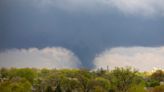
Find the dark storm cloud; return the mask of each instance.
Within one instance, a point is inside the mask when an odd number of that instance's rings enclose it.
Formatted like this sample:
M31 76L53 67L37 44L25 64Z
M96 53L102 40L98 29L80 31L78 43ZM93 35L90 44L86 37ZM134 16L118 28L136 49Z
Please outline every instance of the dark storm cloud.
M97 53L101 52L107 48L110 48L118 46L159 46L164 45L164 17L160 16L156 16L156 14L162 15L162 13L155 13L155 16L151 17L127 15L125 15L122 13L111 9L106 6L102 7L100 7L101 9L97 11L93 9L97 4L88 5L86 0L84 0L82 4L87 5L88 9L86 8L81 8L82 6L79 1L75 3L71 3L76 0L72 0L68 4L77 6L67 9L67 7L63 7L63 3L60 2L61 6L49 7L45 5L52 5L51 0L46 0L50 2L47 2L44 0L40 3L38 3L38 0L28 0L30 1L22 0L1 0L0 11L0 50L14 48L29 48L33 47L42 48L49 46L60 46L72 50L81 60L84 66L90 67L92 66L91 62L94 57ZM140 12L140 9L134 7L132 8L135 10L137 9L137 12ZM132 11L128 10L126 13L132 14ZM140 7L146 11L149 8ZM117 2L113 2L115 6L118 6ZM80 3L80 9L82 9L78 11L78 7ZM163 11L161 7L158 11ZM145 15L153 14L149 12ZM136 7L139 5L143 5L137 3ZM125 13L126 9L122 10ZM147 6L151 7L152 4ZM90 0L90 3L94 1ZM125 3L120 4L124 5ZM35 4L37 1L37 5ZM147 0L144 1L148 2ZM96 1L99 2L99 0ZM33 3L30 2L33 1ZM76 10L73 9L76 8Z

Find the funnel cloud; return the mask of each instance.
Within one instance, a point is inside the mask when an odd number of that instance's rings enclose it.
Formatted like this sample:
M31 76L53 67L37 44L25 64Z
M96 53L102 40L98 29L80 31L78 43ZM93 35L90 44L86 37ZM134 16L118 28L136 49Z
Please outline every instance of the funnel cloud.
M40 68L44 67L55 68L76 68L83 67L91 69L101 67L105 68L107 64L111 68L117 66L127 66L131 65L142 70L148 70L154 67L159 67L164 68L160 65L163 65L163 60L161 52L164 45L164 0L0 0L0 67L35 67ZM137 65L139 61L142 65Z

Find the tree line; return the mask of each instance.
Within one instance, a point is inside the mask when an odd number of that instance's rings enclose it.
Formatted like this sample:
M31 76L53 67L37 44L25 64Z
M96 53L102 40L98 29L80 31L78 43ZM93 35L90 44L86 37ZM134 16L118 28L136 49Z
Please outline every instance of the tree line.
M106 70L100 69L93 71L86 69L45 69L25 68L1 68L0 71L0 92L164 92L164 71L160 70L158 70L152 73L146 72L140 72L132 68L128 67L124 68L116 68L112 70Z

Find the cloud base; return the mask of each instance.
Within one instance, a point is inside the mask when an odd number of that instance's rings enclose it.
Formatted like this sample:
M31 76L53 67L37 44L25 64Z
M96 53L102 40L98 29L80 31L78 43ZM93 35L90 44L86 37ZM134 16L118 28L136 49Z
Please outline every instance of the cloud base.
M80 68L82 67L82 63L74 53L67 49L60 47L49 47L41 49L36 48L22 49L13 49L7 50L3 52L0 52L0 67L12 67L23 68L27 67L34 68L54 68L58 69L69 68L69 69L76 68ZM130 66L137 69L141 71L148 71L153 69L154 68L164 68L164 47L115 47L117 48L112 48L108 50L106 50L95 57L92 63L94 65L94 69L102 68L107 69L107 65L109 68L109 69L113 69L116 67L125 67Z
M0 53L0 67L13 67L22 68L26 67L43 68L55 68L59 69L66 68L77 68L81 67L81 63L77 56L76 56L69 50L64 48L58 47L51 47L53 48L48 47L46 48L40 49L36 48L22 49L17 49L7 50L3 52Z
M95 58L93 62L95 66L96 69L101 68L107 69L107 65L110 69L112 69L116 67L125 67L129 66L140 70L143 71L148 71L153 69L154 68L164 68L164 47L118 47L107 50L100 54Z

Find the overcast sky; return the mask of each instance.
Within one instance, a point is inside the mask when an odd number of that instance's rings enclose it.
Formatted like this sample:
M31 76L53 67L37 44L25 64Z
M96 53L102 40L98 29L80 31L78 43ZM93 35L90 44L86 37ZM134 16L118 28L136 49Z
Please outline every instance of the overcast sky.
M9 63L5 64L1 62L11 61L11 57L19 58L19 54L14 56L9 53L14 53L14 51L22 53L22 49L29 54L25 54L24 57L32 53L28 51L32 48L34 48L41 53L47 48L52 50L52 51L65 53L65 51L58 51L58 47L64 49L68 52L72 53L69 58L76 58L72 60L78 62L77 66L81 65L82 66L90 68L95 67L95 62L97 62L97 56L103 58L102 54L107 51L110 58L112 48L120 50L119 47L124 48L123 52L127 52L132 51L136 56L136 52L131 48L137 48L138 53L147 49L145 53L153 53L152 50L162 48L164 45L164 0L0 0L0 62L1 66L6 66L10 65ZM160 59L157 65L164 64L164 62ZM158 53L161 57L164 56L164 51ZM110 60L102 59L102 60L107 60L103 62L110 62ZM4 59L4 55L10 59ZM15 59L15 61L21 60L23 59ZM132 58L136 60L133 60L137 63L136 58ZM122 51L117 51L115 52L119 53ZM164 67L158 66L162 69ZM40 60L39 58L34 60ZM119 62L118 60L113 62ZM156 63L158 61L153 61ZM152 67L157 67L153 66L149 65ZM101 60L101 64L103 63ZM78 63L81 62L81 64Z

